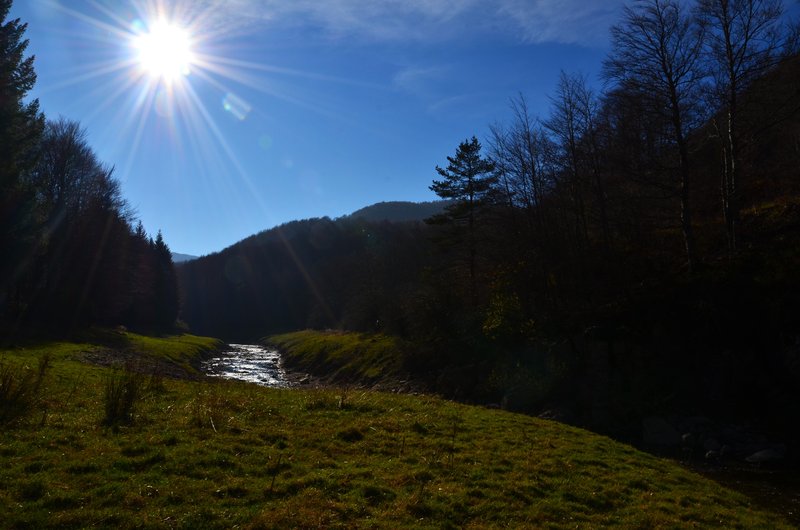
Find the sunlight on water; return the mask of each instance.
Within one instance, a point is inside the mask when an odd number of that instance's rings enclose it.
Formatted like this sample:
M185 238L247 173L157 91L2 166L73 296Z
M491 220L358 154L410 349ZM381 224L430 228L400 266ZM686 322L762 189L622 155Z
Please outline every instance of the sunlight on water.
M231 344L228 349L221 352L216 356L204 362L203 367L207 375L245 381L269 387L286 387L290 386L284 370L280 365L280 356L278 352L258 345Z

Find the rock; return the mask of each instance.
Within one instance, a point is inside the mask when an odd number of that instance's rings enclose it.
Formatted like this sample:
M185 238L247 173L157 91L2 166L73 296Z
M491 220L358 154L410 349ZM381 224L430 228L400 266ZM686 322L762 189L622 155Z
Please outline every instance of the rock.
M748 463L756 464L760 464L774 462L784 459L786 450L784 446L776 446L756 452L745 458Z
M643 442L649 445L676 446L682 444L682 437L675 428L664 419L659 417L648 417L643 420Z
M550 420L565 423L575 423L575 416L572 410L565 406L556 404L551 404L545 408L536 416L542 419Z
M706 452L705 456L706 460L710 460L712 461L719 462L723 458L729 453L729 446L723 445L716 450L715 449L711 449Z
M684 433L681 437L681 445L685 448L693 448L697 442L696 437L693 433Z
M718 452L723 446L714 438L707 438L703 444L703 448L707 451L713 451Z

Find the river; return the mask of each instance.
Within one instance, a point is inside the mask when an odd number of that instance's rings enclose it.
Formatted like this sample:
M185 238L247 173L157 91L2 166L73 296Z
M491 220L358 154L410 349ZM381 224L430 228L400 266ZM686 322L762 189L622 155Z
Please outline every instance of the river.
M285 371L282 367L279 351L259 345L237 344L229 344L226 349L222 350L204 362L203 367L204 372L210 376L241 380L258 384L263 386L277 388L292 386Z

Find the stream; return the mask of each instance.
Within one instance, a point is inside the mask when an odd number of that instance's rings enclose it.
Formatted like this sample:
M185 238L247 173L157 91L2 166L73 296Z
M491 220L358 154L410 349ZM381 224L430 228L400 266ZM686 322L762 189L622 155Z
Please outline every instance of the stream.
M287 376L286 371L282 368L280 354L275 350L259 345L235 344L229 344L227 348L220 351L203 363L203 371L210 376L241 380L258 384L266 387L281 388L292 386Z

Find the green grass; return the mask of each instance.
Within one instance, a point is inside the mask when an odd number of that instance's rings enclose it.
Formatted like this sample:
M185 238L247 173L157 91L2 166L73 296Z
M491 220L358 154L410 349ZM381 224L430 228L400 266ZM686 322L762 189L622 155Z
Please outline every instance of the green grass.
M276 347L283 353L284 361L288 366L311 373L328 375L332 381L347 382L373 382L390 378L402 378L403 346L397 338L381 334L372 334L331 331L305 330L268 337L264 341Z
M152 357L168 361L180 366L190 371L194 371L196 362L203 355L220 347L224 344L218 339L191 335L187 334L158 337L145 336L125 331L123 335L127 341L128 347L136 351Z
M176 380L168 379L146 391L130 426L102 427L104 387L111 370L71 360L88 345L62 344L2 352L8 361L35 364L36 356L48 350L55 361L44 383L44 404L26 422L0 432L0 528L232 528L342 527L377 528L592 527L659 528L689 527L772 528L789 527L780 517L754 509L748 499L670 463L585 431L525 416L457 404L432 397L335 390L272 390L242 383Z

